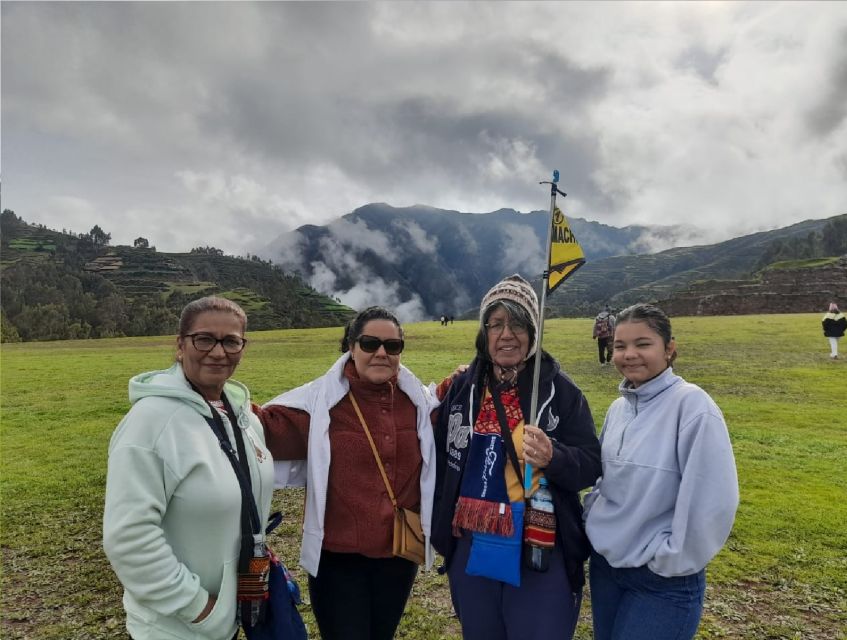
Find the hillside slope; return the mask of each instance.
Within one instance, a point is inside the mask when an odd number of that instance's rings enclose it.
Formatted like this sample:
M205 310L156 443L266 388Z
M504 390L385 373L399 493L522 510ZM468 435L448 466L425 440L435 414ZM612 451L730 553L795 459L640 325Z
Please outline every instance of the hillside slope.
M779 229L747 235L712 245L676 248L650 255L622 256L589 262L570 280L553 295L549 307L558 315L571 315L570 309L585 309L586 302L595 307L606 301L619 308L638 301L653 301L671 298L675 292L685 291L688 287L701 281L733 281L753 278L776 245L797 246L799 252L805 248L809 238L818 238L836 228L843 232L847 224L847 214L826 219L809 220ZM838 244L827 254L847 252L847 245ZM797 311L816 311L816 306Z
M280 267L254 257L249 259L231 257L211 248L194 250L190 253L161 253L146 247L109 246L94 234L72 235L28 224L7 209L2 215L0 254L2 271L2 336L4 341L61 339L131 335L162 335L176 332L179 310L191 299L212 294L223 295L241 304L248 316L249 329L298 328L342 325L353 313L351 309L319 293L296 276L284 273Z

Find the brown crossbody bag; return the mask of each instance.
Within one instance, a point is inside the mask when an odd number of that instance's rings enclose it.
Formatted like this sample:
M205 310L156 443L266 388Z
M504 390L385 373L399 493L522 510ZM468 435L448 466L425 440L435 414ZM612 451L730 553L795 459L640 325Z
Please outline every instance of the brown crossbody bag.
M358 404L351 391L349 396L354 409L361 423L370 445L388 494L391 500L394 510L393 555L422 565L425 561L425 542L420 519L420 514L408 509L399 507L373 440Z

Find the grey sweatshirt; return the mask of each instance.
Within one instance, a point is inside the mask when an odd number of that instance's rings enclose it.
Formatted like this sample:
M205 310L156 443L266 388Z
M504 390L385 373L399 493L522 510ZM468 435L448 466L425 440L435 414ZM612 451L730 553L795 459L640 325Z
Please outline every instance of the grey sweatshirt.
M667 577L693 574L704 568L726 542L732 527L739 498L736 468L727 428L720 410L707 393L697 386L686 382L670 369L636 389L624 380L620 386L621 397L612 403L606 416L601 435L603 473L601 478L585 499L586 531L594 549L616 569L646 566L655 573Z

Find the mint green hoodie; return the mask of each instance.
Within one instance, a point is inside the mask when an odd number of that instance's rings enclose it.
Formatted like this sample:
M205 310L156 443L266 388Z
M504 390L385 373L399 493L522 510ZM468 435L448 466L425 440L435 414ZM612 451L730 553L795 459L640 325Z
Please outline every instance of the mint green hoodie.
M117 427L110 442L102 542L110 563L124 587L123 603L127 614L126 628L135 640L171 639L200 640L230 640L236 632L236 588L239 547L241 495L236 475L205 418L212 416L210 406L190 386L178 363L169 369L141 374L129 380L129 394L132 407ZM251 410L249 392L243 385L230 379L223 390L237 415L235 422L244 437L254 496L263 523L268 518L273 486L273 461L265 446L262 426ZM217 595L217 602L208 616L199 623L191 623L205 607L209 594ZM231 422L223 415L225 429L235 449Z

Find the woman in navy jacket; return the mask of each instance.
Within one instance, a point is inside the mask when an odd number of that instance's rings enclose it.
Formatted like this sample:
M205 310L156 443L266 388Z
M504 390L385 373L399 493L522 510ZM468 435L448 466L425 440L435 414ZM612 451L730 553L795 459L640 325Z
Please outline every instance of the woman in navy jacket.
M482 300L476 357L467 370L454 379L441 405L436 424L436 488L432 538L434 546L445 559L453 603L462 626L463 638L571 638L577 621L584 578L583 565L590 548L583 529L579 491L592 485L601 472L600 449L589 407L580 389L561 371L557 362L547 353L536 354L538 317L537 297L528 282L516 275L499 282ZM521 541L520 515L505 523L510 508L522 508L524 490L502 443L492 392L499 395L522 469L525 461L534 465L533 488L543 472L551 490L555 512L555 541L548 570L541 573L519 563L519 576L503 577L479 569L474 560L483 556L482 540L508 532ZM523 423L530 413L534 357L541 357L537 427ZM497 505L498 486L509 494ZM492 563L498 566L504 564L498 556Z

